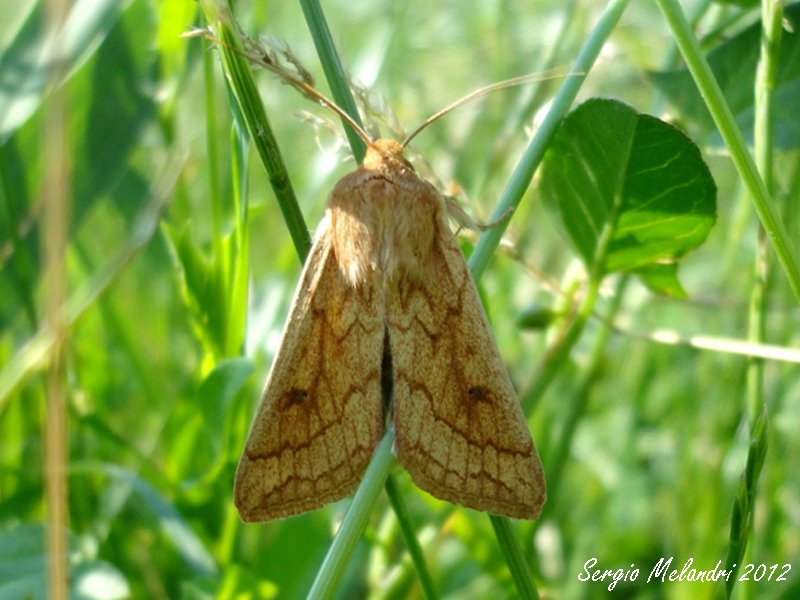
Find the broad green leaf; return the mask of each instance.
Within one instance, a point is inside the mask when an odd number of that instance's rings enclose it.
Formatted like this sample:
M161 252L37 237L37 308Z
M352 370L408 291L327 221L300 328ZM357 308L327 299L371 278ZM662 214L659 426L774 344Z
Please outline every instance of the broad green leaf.
M11 320L24 307L30 328L34 330L37 326L35 295L39 269L39 248L38 229L34 229L30 235L26 236L20 233L26 230L24 224L28 216L30 201L30 191L26 170L31 168L18 146L16 138L12 138L0 146L0 242L10 249L6 268L0 270L0 324Z
M234 358L221 361L202 382L198 391L199 406L203 414L210 441L218 453L222 447L225 420L231 400L239 392L255 369L254 364L247 358Z
M75 77L70 84L71 93L79 94L85 100L71 109L73 125L72 141L75 159L73 171L72 210L73 225L78 227L96 203L109 195L120 213L130 222L142 207L149 184L149 172L140 165L132 166L132 158L139 145L141 132L151 124L156 116L155 92L148 86L155 84L152 74L153 58L143 47L150 38L149 33L155 29L150 8L141 3L134 3L116 23L79 77Z
M629 106L614 100L592 99L581 105L566 118L555 137L542 165L541 189L543 201L558 216L562 226L588 268L600 275L612 272L633 272L673 263L687 252L703 243L716 220L716 187L696 145L678 129L653 117L640 114ZM680 288L674 273L660 269L658 289L663 292Z
M50 79L53 59L63 61L66 73L70 75L89 57L100 44L130 0L78 0L71 5L63 31L62 46L54 47L52 34L44 30L42 24L41 3L30 12L24 25L18 29L16 37L0 59L0 140L4 140L29 118L38 108Z
M84 463L73 466L73 471L78 472L83 471L87 472L102 473L125 483L131 487L146 503L157 519L167 537L171 540L191 570L197 575L215 575L217 571L214 559L171 501L164 496L136 473L116 465L103 463Z
M711 51L707 57L710 66L735 117L739 127L748 139L752 140L754 113L754 81L760 53L762 24L758 21ZM797 118L797 108L800 103L800 3L795 3L785 8L784 19L790 26L783 31L777 66L774 97L775 146L785 149L797 147L800 142L800 122ZM659 90L680 112L680 117L698 125L707 133L715 131L715 126L690 73L684 68L676 71L650 72L649 77Z
M100 200L110 197L121 214L130 222L140 210L148 193L149 181L130 165L142 132L155 116L153 56L148 49L153 24L147 4L104 0L100 2L76 2L69 15L63 50L72 70L68 76L67 151L70 157L70 240L78 234L85 219ZM32 331L36 328L33 299L39 282L39 225L35 208L47 167L42 147L42 125L39 111L45 92L48 65L39 65L55 50L46 48L49 43L38 7L29 15L0 61L0 221L0 243L11 242L10 269L0 271L0 319L13 319L22 308L26 308Z
M0 600L43 600L47 599L46 568L48 558L45 553L46 546L44 528L41 523L28 523L10 529L0 539ZM105 562L96 560L79 549L88 544L81 544L73 534L69 532L70 597L76 600L121 600L130 596L129 585L124 577L117 569Z

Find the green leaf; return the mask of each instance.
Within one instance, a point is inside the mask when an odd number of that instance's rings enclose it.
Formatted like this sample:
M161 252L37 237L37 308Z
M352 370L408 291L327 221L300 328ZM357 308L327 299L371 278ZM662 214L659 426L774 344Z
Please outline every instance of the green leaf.
M584 103L566 117L543 162L541 181L542 200L550 211L558 216L562 226L588 268L600 276L612 272L637 272L647 268L645 280L653 281L653 266L670 264L704 242L716 219L716 186L695 144L676 128L653 117L640 114L631 107L615 100L593 99ZM673 271L671 284L657 286L666 289L677 289ZM658 274L662 280L668 274L662 267Z
M729 5L745 9L753 8L759 5L759 0L716 0L716 3L722 5Z
M279 589L274 583L267 580L260 579L249 569L240 565L233 564L225 571L216 596L216 600L268 600L277 596Z
M101 473L125 483L131 487L146 503L159 522L165 534L173 543L188 566L195 574L205 576L216 575L217 569L213 558L181 514L175 507L173 502L166 498L156 489L136 473L113 464L92 462L73 465L73 472Z
M72 200L72 219L74 228L80 225L96 203L110 195L115 206L129 221L136 217L146 197L148 179L132 161L143 131L156 117L156 103L153 91L147 86L152 79L153 57L145 51L154 27L150 8L138 3L132 5L110 31L81 76L73 79L70 88L85 100L72 110L74 161Z
M28 523L13 528L0 538L0 600L45 600L47 596L46 583L47 579L46 568L48 558L45 553L46 546L44 528L41 523ZM117 569L105 562L94 559L77 548L94 544L80 544L78 539L71 532L69 536L70 588L70 597L76 600L119 600L130 597L129 585L124 577Z
M182 294L184 301L192 316L195 333L210 354L217 358L226 356L229 308L226 301L230 292L230 284L227 276L232 252L231 247L233 243L232 234L223 238L222 247L223 255L209 260L195 244L192 239L191 227L189 223L178 229L163 222L162 226L171 248L182 278Z
M635 273L650 290L657 294L679 298L686 298L687 294L680 283L677 277L677 263L671 263L669 264L654 264L634 271Z
M70 13L63 50L69 63L69 97L81 100L69 103L66 123L71 170L70 235L75 235L98 202L110 196L122 215L132 220L141 208L150 186L129 164L143 130L155 115L152 53L148 50L152 24L146 4L103 0L99 2L77 2ZM41 104L48 75L45 63L52 40L44 30L38 6L18 22L18 28L9 33L12 43L0 57L0 215L0 241L13 243L9 270L0 269L0 319L13 318L24 307L34 330L36 325L34 295L40 278L39 251L39 223L26 224L37 201L33 198L47 168L41 147L40 119L35 117ZM91 36L92 40L73 39L69 36Z
M239 392L255 369L254 364L247 358L235 358L221 361L200 385L198 392L198 399L210 440L217 452L222 450L224 427L229 405L234 396Z
M27 6L33 8L6 50L0 55L0 140L4 140L25 122L39 107L51 76L52 61L56 59L63 62L67 78L96 50L130 0L80 0L72 4L64 28L62 45L56 50L52 44L53 37L42 25L42 3Z
M211 283L213 279L212 266L192 241L190 222L185 224L179 230L166 223L162 223L162 227L182 276L182 295L185 303L194 319L195 331L198 337L207 347L208 351L213 351L215 345L214 336L210 331L209 323L211 319L209 313L214 311L212 300Z
M37 327L35 292L40 267L38 230L34 230L28 237L23 234L30 203L30 193L26 171L32 168L29 162L25 160L25 153L21 152L16 138L12 137L0 146L0 240L4 244L10 244L11 251L6 268L0 269L0 322L9 322L23 307L32 330Z
M707 60L740 129L751 143L754 118L754 82L761 48L762 23L758 21L716 48L707 55ZM797 118L797 108L800 104L800 62L797 58L800 51L800 3L795 3L785 8L784 18L790 25L790 29L784 29L777 61L773 113L776 146L783 149L796 148L800 143L800 122ZM705 133L715 131L714 123L689 71L684 68L679 70L649 73L649 78L659 90L680 112L680 117L700 126Z

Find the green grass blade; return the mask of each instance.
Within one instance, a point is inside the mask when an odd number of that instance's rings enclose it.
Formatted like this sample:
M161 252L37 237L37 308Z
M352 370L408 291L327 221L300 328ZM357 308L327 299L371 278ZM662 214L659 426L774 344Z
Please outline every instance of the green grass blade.
M390 431L384 437L378 447L329 550L307 597L308 600L321 600L333 597L342 578L357 544L362 537L378 495L388 477L394 458L392 452L393 436Z
M217 571L216 563L203 542L171 501L138 474L127 469L114 464L88 461L72 464L72 473L101 474L125 483L141 497L158 521L165 534L174 544L189 568L196 573L203 575L214 575Z
M551 140L574 101L588 73L628 4L629 0L611 0L581 50L570 72L555 97L548 113L533 138L511 177L491 217L491 221L498 219L511 208L516 208L521 201L538 167ZM482 235L469 261L470 268L476 281L480 279L497 247L509 222L505 220Z
M717 594L717 598L730 598L738 578L753 525L757 485L768 447L769 424L766 407L764 405L751 430L751 439L745 469L741 476L733 508L730 527L729 548L725 563L725 570L731 572L731 576L726 578L724 586L720 588Z
M525 600L539 600L539 595L530 575L529 569L516 536L512 530L510 520L506 517L489 515L494 530L515 584L518 594L518 598Z
M99 0L91 2L78 2L70 3L61 35L55 36L43 26L46 3L26 3L15 10L31 9L12 40L3 39L8 45L0 50L0 141L4 141L33 116L41 105L49 86L53 85L51 78L55 63L63 77L54 84L61 85L73 75L84 62L88 61L117 22L121 14L130 4L127 0ZM53 44L54 39L61 40L58 46ZM11 17L12 11L4 14Z
M311 242L307 227L295 195L277 142L275 138L253 77L250 63L242 54L242 43L231 13L223 0L203 0L201 4L215 36L222 42L218 47L228 81L237 100L258 153L267 173L298 254L303 262L311 247Z
M416 534L414 524L398 489L393 477L389 476L386 481L385 486L386 492L399 523L409 554L415 567L426 598L430 600L435 600L439 597L428 569L422 549Z
M363 127L350 87L348 79L337 52L321 6L317 0L299 0L313 39L329 86L335 102L359 124ZM356 134L346 122L342 121L349 142L356 161L360 165L366 151L366 146L362 139Z

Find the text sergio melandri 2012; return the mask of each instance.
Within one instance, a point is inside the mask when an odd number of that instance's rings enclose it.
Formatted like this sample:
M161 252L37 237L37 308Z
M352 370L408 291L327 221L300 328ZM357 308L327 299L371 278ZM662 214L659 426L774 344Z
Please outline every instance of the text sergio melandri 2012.
M712 569L702 570L692 567L694 560L690 557L683 566L680 571L676 569L670 570L674 557L660 559L653 567L646 582L659 581L663 583L680 581L701 582L715 582L729 579L736 565L730 570L720 569L721 561ZM579 580L585 582L610 581L607 588L611 592L620 581L636 581L640 574L639 569L632 564L629 569L604 570L602 569L592 570L597 564L597 558L591 558L584 563L583 572L578 575ZM786 576L792 568L790 564L768 566L763 564L757 565L751 563L744 566L738 581L759 581L765 580L778 582L786 581Z

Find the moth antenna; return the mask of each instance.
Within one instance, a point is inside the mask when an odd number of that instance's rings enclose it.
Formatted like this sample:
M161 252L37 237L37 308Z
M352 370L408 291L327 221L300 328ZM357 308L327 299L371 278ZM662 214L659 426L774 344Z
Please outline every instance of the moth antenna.
M473 231L484 232L495 227L510 218L515 208L510 207L498 218L491 222L486 224L482 224L475 221L467 214L453 198L445 195L446 209L447 214L459 225L459 231L464 228L469 229Z
M345 121L355 131L368 147L373 147L372 141L361 126L345 111L334 102L329 99L301 77L289 73L274 63L272 59L267 52L258 46L249 38L242 34L244 41L254 49L257 55L240 50L218 39L208 30L193 29L183 36L188 37L201 36L218 45L235 52L254 63L277 75L287 83L296 89L302 94L315 100L321 105L331 110ZM297 69L298 64L292 61Z
M402 143L401 147L405 148L411 141L416 136L429 125L451 111L471 101L491 92L503 89L542 81L560 76L560 71L555 70L551 70L540 73L524 75L516 77L483 87L470 93L437 112L427 119L418 127L409 134Z
M316 98L322 106L330 109L347 122L350 127L355 131L368 147L372 147L374 144L362 127L345 111L336 104L312 87L308 86L307 92Z

